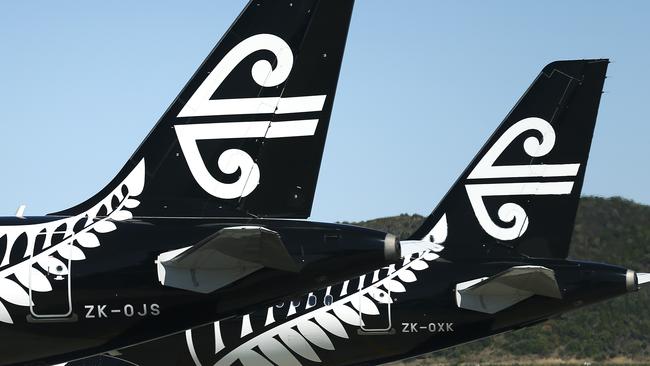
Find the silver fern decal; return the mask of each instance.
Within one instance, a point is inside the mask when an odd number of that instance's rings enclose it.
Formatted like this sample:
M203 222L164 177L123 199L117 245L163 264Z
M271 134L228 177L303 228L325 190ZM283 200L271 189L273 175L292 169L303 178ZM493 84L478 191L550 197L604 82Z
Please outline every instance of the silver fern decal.
M144 187L145 173L145 163L143 159L136 167L114 191L86 212L75 216L40 224L9 226L0 227L0 239L6 239L6 248L0 264L0 322L14 324L6 304L11 304L24 307L33 306L28 291L39 292L52 292L52 285L44 273L63 276L68 275L70 271L64 261L80 261L86 258L84 250L100 247L99 234L109 233L117 229L114 221L124 221L133 217L129 210L137 207L141 203L133 198L140 195ZM21 262L14 264L10 262L12 251L21 250L17 243L27 243ZM37 238L42 238L42 247L37 248Z
M335 350L333 339L346 340L349 336L346 326L359 327L363 325L362 315L375 316L380 314L377 304L393 302L389 293L405 293L408 285L417 281L416 273L428 269L429 263L440 257L436 254L444 248L440 245L431 243L430 248L415 254L413 258L406 258L399 270L393 265L385 269L386 273L385 278L379 279L380 270L359 277L359 289L355 292L350 290L351 281L345 281L341 288L340 298L332 303L310 311L293 319L289 319L243 343L220 358L213 366L227 366L239 362L244 366L265 365L302 365L303 361L322 362L318 352ZM276 309L272 307L267 310L266 326L276 322L273 313ZM287 316L291 316L299 305L291 302ZM196 364L200 365L192 345L187 342ZM309 297L314 295L309 293L305 306L306 310L310 308ZM331 296L332 286L326 289L326 297ZM362 287L367 278L372 283L366 287ZM220 323L215 323L215 334L218 330ZM191 340L191 331L188 332L188 339Z

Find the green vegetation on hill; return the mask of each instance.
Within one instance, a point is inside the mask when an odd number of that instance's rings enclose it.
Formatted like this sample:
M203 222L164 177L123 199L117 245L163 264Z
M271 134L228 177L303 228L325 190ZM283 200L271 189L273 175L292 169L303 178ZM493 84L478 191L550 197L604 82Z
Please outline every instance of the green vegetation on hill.
M650 290L642 291L569 313L559 319L555 319L533 327L460 346L424 357L426 360L416 360L416 364L441 363L519 363L538 362L541 358L554 363L563 360L593 360L598 362L615 361L628 363L633 362L650 362ZM611 198L584 197L579 205L572 241L570 258L616 264L642 272L650 272L650 207L617 197ZM416 229L423 220L421 215L403 215L361 222L357 225L388 231L406 237Z

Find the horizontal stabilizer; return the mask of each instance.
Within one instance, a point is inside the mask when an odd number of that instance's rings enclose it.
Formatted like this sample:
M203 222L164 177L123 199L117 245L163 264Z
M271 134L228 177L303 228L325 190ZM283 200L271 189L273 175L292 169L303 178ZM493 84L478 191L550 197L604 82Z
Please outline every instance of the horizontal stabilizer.
M239 226L222 229L202 242L167 262L179 268L206 269L216 269L211 257L215 253L220 253L231 257L261 265L265 267L297 273L300 269L300 264L295 261L288 252L278 233L263 227L251 226Z
M288 252L280 236L277 232L262 227L252 226L241 226L226 228L221 230L193 246L163 253L157 259L159 280L163 285L178 288L204 293L208 293L225 286L252 273L264 267L291 272L299 272L302 266Z
M455 286L457 307L480 312L493 314L516 304L534 295L544 296L558 299L562 298L553 270L540 266L516 266L494 276L481 278L460 283Z

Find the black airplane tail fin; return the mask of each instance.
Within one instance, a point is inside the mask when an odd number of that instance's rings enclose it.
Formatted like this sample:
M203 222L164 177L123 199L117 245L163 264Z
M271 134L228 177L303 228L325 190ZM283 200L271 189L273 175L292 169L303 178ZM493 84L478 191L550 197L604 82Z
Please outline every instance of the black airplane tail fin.
M568 251L603 87L609 60L597 59L554 62L546 66L430 216L412 236L413 240L428 240L444 246L441 255L448 260L464 259L507 258L524 256L552 258L566 258Z
M59 212L54 215L73 215L87 211L117 192L118 200L129 195L125 180L135 175L143 177L142 189L137 198L140 203L133 211L134 216L195 217L242 216L307 218L310 214L353 6L353 0L315 0L293 1L257 0L249 3L114 180L94 197L75 207Z

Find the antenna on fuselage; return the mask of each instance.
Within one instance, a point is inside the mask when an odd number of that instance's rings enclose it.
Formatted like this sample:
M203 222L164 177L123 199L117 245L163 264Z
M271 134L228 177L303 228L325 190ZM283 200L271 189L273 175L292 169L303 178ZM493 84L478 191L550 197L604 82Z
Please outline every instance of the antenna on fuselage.
M22 204L24 205L20 205L17 210L15 216L18 218L23 219L25 218L24 215L26 209L26 205Z

